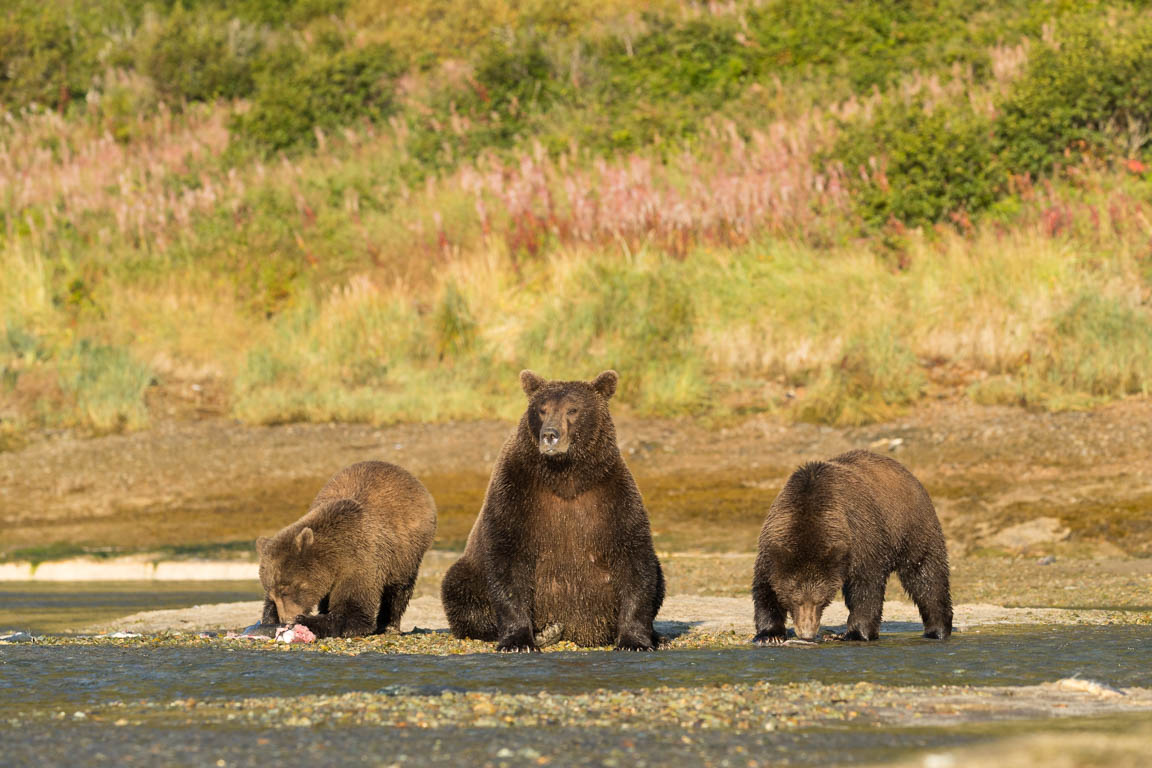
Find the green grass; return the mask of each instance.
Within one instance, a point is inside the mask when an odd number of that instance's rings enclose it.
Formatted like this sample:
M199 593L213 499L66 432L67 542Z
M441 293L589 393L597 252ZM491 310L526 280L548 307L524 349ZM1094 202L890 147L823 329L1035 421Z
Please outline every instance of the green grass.
M156 394L186 382L214 381L227 414L255 423L505 417L518 369L583 378L612 366L622 373L619 402L638 413L722 419L776 410L791 418L850 424L891 417L930 394L1059 409L1148 394L1149 267L1147 238L1152 182L1146 132L1152 15L1139 5L961 0L843 4L822 0L702 8L663 0L545 3L318 0L20 3L0 12L5 57L0 99L14 117L0 128L5 201L0 243L0 445L17 445L26 431L51 426L103 432L145 427L154 417Z

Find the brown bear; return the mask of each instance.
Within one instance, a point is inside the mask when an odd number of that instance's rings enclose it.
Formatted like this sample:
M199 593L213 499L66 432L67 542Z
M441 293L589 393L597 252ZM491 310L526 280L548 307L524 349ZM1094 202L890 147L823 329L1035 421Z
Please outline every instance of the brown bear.
M784 643L786 614L791 614L798 638L816 640L823 611L841 589L849 614L843 640L875 640L878 636L887 579L894 570L921 613L925 638L946 639L952 631L952 614L947 553L941 526L931 500L920 482L896 460L858 449L828 460L807 463L794 472L768 511L760 535L752 591L755 610L756 644L764 645Z
M664 578L653 545L649 520L635 481L620 455L608 403L617 388L618 376L613 370L602 373L593 381L548 381L527 370L519 377L530 404L498 456L483 505L460 559L448 570L442 585L442 601L454 636L495 641L497 651L539 651L536 633L558 628L560 637L585 647L613 644L620 650L654 650L659 640L652 624L664 598Z
M416 478L399 466L380 461L369 461L351 465L334 475L315 498L307 514L272 537L261 537L256 543L260 559L259 574L266 596L261 624L295 622L306 626L318 637L352 637L399 630L399 622L409 602L423 555L432 541L436 527L436 506L430 494Z

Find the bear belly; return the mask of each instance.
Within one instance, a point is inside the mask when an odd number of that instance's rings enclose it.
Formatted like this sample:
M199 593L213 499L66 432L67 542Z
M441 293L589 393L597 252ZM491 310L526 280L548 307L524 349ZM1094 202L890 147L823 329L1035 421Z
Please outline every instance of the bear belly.
M586 552L558 558L555 551L539 558L536 572L533 620L538 631L552 624L559 624L562 629L561 637L582 646L600 646L613 644L616 640L619 606L610 570Z
M572 499L563 499L544 491L536 498L534 523L535 585L533 621L539 631L552 624L562 625L562 638L583 646L612 645L616 640L619 609L612 568L604 547L614 539L602 494L597 488Z

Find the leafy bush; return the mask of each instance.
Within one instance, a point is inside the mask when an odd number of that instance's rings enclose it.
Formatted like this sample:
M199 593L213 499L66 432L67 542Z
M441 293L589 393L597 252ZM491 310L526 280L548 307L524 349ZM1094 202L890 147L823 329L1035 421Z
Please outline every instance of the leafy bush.
M382 121L395 112L394 81L401 73L399 61L388 45L371 45L363 48L344 51L334 56L314 58L293 73L271 72L262 79L253 106L249 112L235 117L232 127L234 131L253 140L270 151L317 144L315 128L329 129L350 124L359 119Z
M421 176L431 170L453 166L461 160L472 159L486 149L508 147L528 134L534 121L553 104L559 91L551 61L545 53L543 42L535 36L524 36L513 40L502 39L489 41L476 57L474 74L462 89L444 88L434 93L431 115L410 115L412 132L408 142L409 149L422 167L412 171L412 175ZM466 128L459 129L458 114L466 118ZM457 131L448 129L454 122L458 127Z
M694 21L681 25L653 21L652 28L635 42L612 39L592 49L603 67L602 81L590 83L584 98L598 105L608 119L588 123L583 139L586 144L608 150L632 149L650 142L656 137L676 138L694 135L699 129L702 119L736 96L753 80L760 59L755 52L738 41L736 25Z
M891 85L895 79L914 69L942 68L957 62L983 66L986 56L983 47L1008 30L997 29L993 36L981 25L968 24L973 14L986 4L978 0L924 1L884 0L860 4L847 4L829 0L807 0L803 2L772 3L751 13L750 18L755 41L775 68L801 70L820 67L844 76L856 92Z
M83 26L68 9L53 3L43 3L38 5L24 4L17 8L0 12L0 108L15 111L34 102L46 107L63 109L74 100L82 100L97 69L97 46L94 40L84 33Z
M188 12L178 5L168 17L155 20L136 41L136 63L138 71L152 78L159 93L172 103L184 101L207 101L219 97L232 98L250 95L255 87L255 76L266 46L261 30L221 13Z
M1078 17L1062 25L1058 47L1043 46L1033 52L1025 76L1016 84L1001 106L995 132L1006 166L1014 173L1030 173L1034 178L1048 173L1059 166L1074 162L1081 152L1117 152L1123 155L1140 150L1148 142L1148 130L1152 123L1152 17L1123 15L1110 19Z
M847 126L834 147L832 157L843 164L864 219L874 224L882 224L893 218L912 225L938 221L954 211L978 212L994 203L1005 178L992 148L990 123L966 106L949 107L939 106L930 113L919 103L897 103L884 106L871 122Z

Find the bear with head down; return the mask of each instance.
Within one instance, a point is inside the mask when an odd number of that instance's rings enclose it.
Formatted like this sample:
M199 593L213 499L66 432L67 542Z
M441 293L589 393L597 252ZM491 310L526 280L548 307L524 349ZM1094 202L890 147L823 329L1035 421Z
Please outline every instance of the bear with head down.
M416 478L399 466L381 461L367 461L352 465L335 474L321 490L305 515L273 536L258 539L259 575L266 594L261 626L293 622L304 625L318 637L349 637L399 631L399 624L409 602L423 555L431 544L436 528L436 506L430 494Z
M768 511L760 535L752 589L758 645L775 645L786 641L785 617L791 614L799 639L817 640L823 611L841 591L850 614L841 640L874 641L879 635L887 579L894 570L921 613L925 638L944 639L951 635L953 614L950 595L948 555L942 529L930 497L919 481L896 460L860 449L823 461L810 462L795 470Z
M548 381L527 370L519 378L529 401L525 413L497 459L484 502L460 560L448 571L442 585L442 600L452 632L457 637L496 641L498 651L538 651L540 633L550 631L581 646L615 645L620 650L653 650L659 642L652 624L664 598L664 577L654 550L648 517L635 481L620 455L607 403L616 391L618 375L606 370L592 381Z

